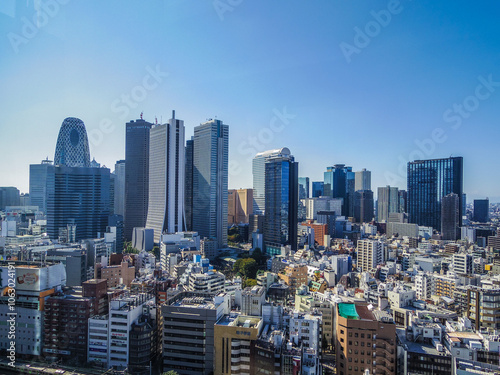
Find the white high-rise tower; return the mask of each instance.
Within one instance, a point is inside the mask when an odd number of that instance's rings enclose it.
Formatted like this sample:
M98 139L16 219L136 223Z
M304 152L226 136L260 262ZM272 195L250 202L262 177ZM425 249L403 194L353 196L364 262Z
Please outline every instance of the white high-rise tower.
M175 118L175 111L173 111L172 117L167 124L157 125L152 128L150 132L149 177L149 200L146 227L154 230L154 242L159 243L162 233L174 233L182 230L184 212L185 152L184 146L185 132L184 122Z

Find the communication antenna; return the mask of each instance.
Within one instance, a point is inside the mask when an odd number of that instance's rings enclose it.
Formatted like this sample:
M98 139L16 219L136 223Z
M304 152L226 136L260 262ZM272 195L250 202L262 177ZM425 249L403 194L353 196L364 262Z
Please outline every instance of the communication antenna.
M143 111L141 111L140 118L142 121L143 117Z

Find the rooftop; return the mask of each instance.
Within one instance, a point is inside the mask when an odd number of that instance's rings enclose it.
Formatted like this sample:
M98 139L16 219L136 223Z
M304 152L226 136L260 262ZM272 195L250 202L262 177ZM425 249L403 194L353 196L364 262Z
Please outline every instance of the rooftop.
M214 309L217 307L213 300L213 297L191 296L193 297L185 297L181 299L175 300L170 306L183 307L188 307L208 309Z
M236 327L251 328L258 328L260 323L261 325L262 319L258 317L240 315L238 314L231 314L225 315L217 322L217 325L232 326Z
M449 354L443 346L443 351L439 351L433 346L428 344L418 343L411 341L407 340L406 336L406 332L404 328L396 328L397 335L399 340L407 351L414 353L436 356L445 356Z

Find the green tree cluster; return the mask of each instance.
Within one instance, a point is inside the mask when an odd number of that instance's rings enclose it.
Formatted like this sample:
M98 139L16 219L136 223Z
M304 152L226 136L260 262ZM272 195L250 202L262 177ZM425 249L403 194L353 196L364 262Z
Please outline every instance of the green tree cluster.
M258 265L254 258L245 258L243 259L238 259L235 263L233 267L233 271L239 273L245 278L255 279L257 271L258 271Z

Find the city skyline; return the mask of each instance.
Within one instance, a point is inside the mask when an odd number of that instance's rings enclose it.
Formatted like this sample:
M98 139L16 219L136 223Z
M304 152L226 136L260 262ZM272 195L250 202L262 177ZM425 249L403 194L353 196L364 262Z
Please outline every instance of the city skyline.
M9 93L2 102L3 123L0 144L8 155L16 155L10 163L1 165L2 185L18 187L22 192L28 192L28 166L52 155L60 122L67 117L78 117L85 123L89 133L90 153L98 162L110 168L125 156L125 123L139 118L142 111L146 121L166 123L173 108L185 122L187 136L192 135L194 127L215 116L232 125L229 146L229 188L251 187L251 160L258 152L285 147L292 149L301 166L299 175L319 182L326 166L341 164L372 171L372 190L388 184L406 190L406 162L418 159L432 159L459 155L464 157L464 188L469 200L489 197L491 202L500 202L500 194L494 189L500 182L494 159L488 156L500 131L496 123L495 111L500 101L498 59L500 32L494 18L500 5L488 1L479 7L463 2L453 5L406 1L363 4L333 2L303 5L299 3L276 4L243 2L221 11L211 1L194 8L175 1L153 2L147 9L138 5L118 6L114 3L99 4L100 12L92 12L86 5L62 1L50 12L33 2L22 3L6 1L0 5L0 50L5 57L0 64L4 73L4 90ZM21 143L31 152L19 154L19 126L7 126L22 121L27 132ZM133 32L129 22L131 18L145 26ZM99 26L92 30L83 27L91 20ZM310 25L300 33L296 33L296 24ZM97 36L104 32L110 37L102 40ZM169 58L172 50L178 55L176 59ZM32 21L37 14L40 22L35 25ZM161 31L157 24L167 24Z

